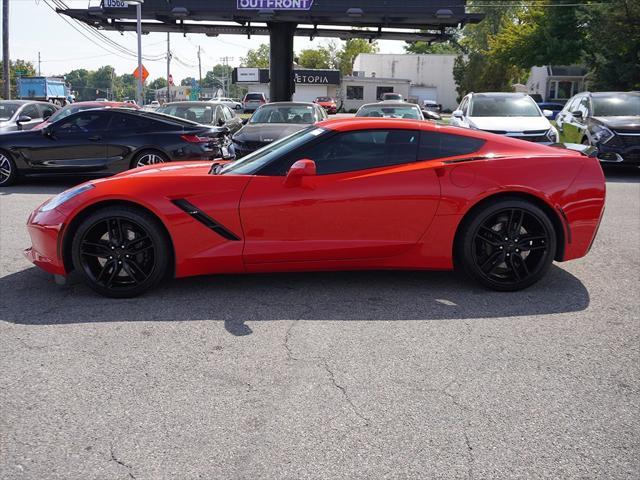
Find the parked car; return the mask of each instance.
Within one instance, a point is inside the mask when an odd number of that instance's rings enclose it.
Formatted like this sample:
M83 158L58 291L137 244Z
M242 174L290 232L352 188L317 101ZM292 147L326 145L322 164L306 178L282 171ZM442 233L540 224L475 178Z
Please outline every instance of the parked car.
M260 92L250 92L245 95L242 103L243 109L245 113L254 112L258 108L268 102L264 94Z
M50 117L61 108L51 103L26 100L0 100L0 133L4 133L25 130L30 130Z
M218 126L228 128L231 135L235 133L243 126L242 121L233 110L223 103L210 101L184 101L168 103L157 109L157 112L196 122L201 124Z
M544 111L546 110L552 112L552 115L548 117L551 120L555 120L559 112L563 110L565 104L550 102L536 102L541 110Z
M151 166L98 182L88 182L55 196L36 209L27 220L32 246L25 251L27 258L46 271L63 277L73 271L94 291L110 297L131 297L145 292L169 276L184 277L203 274L372 269L451 270L455 265L486 287L504 292L526 288L544 276L554 260L565 261L586 256L597 232L605 201L605 179L597 159L574 152L471 130L409 120L375 120L364 118L334 119L310 126L214 173L208 164L188 163L172 166Z
M580 143L597 147L598 151L598 158L603 162L610 162L640 165L640 92L583 92L571 98L557 117L556 122L561 133L562 142Z
M383 102L364 104L358 110L354 116L359 117L397 118L422 120L426 120L420 108L414 104L403 102L397 102L383 101Z
M542 111L529 95L522 93L490 92L486 93L471 93L465 96L457 109L452 113L451 124L459 127L475 129L533 142L552 143L558 142L558 132L547 119L553 115L551 111Z
M212 102L221 103L232 109L236 111L240 111L244 108L243 107L242 103L238 101L231 98L223 97L218 97L210 100Z
M402 102L404 101L402 94L393 92L386 92L388 93L383 93L379 100L383 101Z
M261 148L268 144L305 128L309 125L328 118L324 109L317 104L305 102L274 102L258 108L246 125L232 137L236 157L240 158Z
M105 101L103 102L89 101L77 102L66 106L58 110L44 121L33 127L33 129L40 129L44 128L50 124L62 119L74 113L86 110L100 108L130 108L139 109L137 105L124 102L113 102Z
M334 99L330 97L317 97L313 102L324 108L328 114L337 114L337 105Z
M227 132L225 128L208 126L166 115L131 109L112 108L87 110L72 114L39 130L9 133L0 136L0 186L6 186L14 183L22 177L51 175L82 174L93 176L106 176L143 165L162 163L177 160L211 160L221 157L231 157Z
M423 100L422 104L422 108L423 112L425 110L434 112L440 114L442 111L442 105L433 100Z

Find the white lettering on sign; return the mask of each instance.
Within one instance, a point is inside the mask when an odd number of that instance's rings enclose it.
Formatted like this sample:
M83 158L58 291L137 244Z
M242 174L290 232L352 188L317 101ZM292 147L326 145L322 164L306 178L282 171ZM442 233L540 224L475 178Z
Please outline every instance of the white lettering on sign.
M313 0L237 0L237 10L256 10L260 9L283 10L310 10L313 4Z
M324 75L307 75L295 73L294 79L296 83L319 84L329 84L329 80L328 76Z

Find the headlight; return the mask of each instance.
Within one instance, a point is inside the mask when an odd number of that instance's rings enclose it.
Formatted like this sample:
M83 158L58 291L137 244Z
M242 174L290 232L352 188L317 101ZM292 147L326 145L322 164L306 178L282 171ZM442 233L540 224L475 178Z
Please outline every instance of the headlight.
M614 137L614 133L606 127L602 126L596 126L593 131L592 138L595 143L605 143Z
M94 184L89 183L65 191L59 194L52 198L43 205L39 210L44 212L52 210L58 207L66 202L82 193L95 187Z
M550 142L555 143L557 143L559 137L557 129L553 127L552 127L547 131L546 136Z

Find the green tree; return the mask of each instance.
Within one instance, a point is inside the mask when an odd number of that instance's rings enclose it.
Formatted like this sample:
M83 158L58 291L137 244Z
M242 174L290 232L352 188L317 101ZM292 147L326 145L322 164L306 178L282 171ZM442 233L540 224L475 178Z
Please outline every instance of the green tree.
M332 62L331 53L326 47L320 47L316 49L304 49L299 53L297 62L300 67L314 69L326 69L331 68Z
M265 68L269 68L270 58L270 49L268 44L262 44L256 49L252 49L248 51L246 56L242 58L241 62L241 66L246 67Z
M18 59L10 62L10 71L11 93L12 98L17 98L17 78L16 71L21 71L23 76L35 76L36 72L32 63L24 60ZM0 92L4 91L4 77L0 81L1 89L0 87ZM0 71L2 71L3 62L0 60Z
M148 83L148 88L152 90L156 90L162 88L166 88L167 86L167 82L166 78L162 77L159 77Z
M185 77L187 78L183 78L180 83L181 86L191 86L194 81L195 83L196 79L193 77Z
M583 8L579 20L583 26L585 51L583 58L584 63L590 71L588 78L590 88L594 90L640 90L640 3L636 0L610 0L604 4L594 5L589 8Z
M342 47L336 54L337 66L343 75L351 75L353 72L353 64L356 57L362 53L378 53L378 46L376 42L369 42L368 40L356 38L347 40Z
M70 89L76 95L76 101L87 101L95 98L95 89L91 89L89 85L91 75L89 71L85 69L75 69L66 74L65 75L66 82L70 85Z

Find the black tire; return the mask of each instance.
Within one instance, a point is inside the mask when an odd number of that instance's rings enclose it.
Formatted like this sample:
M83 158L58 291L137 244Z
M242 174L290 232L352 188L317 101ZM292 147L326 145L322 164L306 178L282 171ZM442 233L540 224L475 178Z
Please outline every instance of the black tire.
M140 295L158 284L169 272L171 259L169 243L164 231L155 217L142 210L118 206L104 208L95 212L84 219L76 231L71 244L73 266L86 284L95 291L105 296L116 298L127 298Z
M137 153L131 162L130 167L131 169L148 165L165 163L169 161L169 158L163 153L159 151L155 150L144 150Z
M544 211L534 204L525 200L514 198L504 198L491 201L474 210L463 220L456 240L455 253L456 265L461 267L469 276L488 288L500 291L515 291L527 288L542 278L548 270L555 256L557 245L554 226Z
M9 186L15 184L18 178L18 174L16 166L10 154L7 152L0 150L0 187L4 187Z

